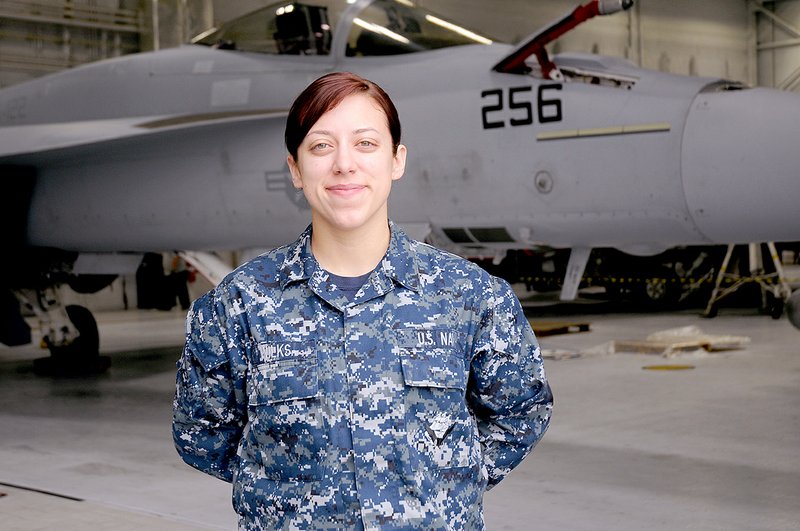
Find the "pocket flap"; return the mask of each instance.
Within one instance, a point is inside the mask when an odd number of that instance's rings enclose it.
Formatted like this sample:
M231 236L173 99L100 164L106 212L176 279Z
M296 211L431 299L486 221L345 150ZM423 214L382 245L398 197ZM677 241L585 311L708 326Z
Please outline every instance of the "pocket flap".
M261 356L261 362L254 367L249 395L249 401L251 405L264 404L316 397L319 393L317 358L313 342L291 342L287 343L264 343L257 345Z
M410 386L444 388L458 389L464 391L466 390L466 375L462 357L452 350L448 349L420 349L404 350L401 357L403 376L406 384Z

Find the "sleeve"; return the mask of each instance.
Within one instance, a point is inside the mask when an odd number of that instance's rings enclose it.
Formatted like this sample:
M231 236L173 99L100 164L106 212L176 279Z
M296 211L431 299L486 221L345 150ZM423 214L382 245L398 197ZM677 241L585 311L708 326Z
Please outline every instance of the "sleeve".
M530 453L544 434L550 422L553 403L553 396L545 374L543 362L537 341L518 300L508 283L500 279L492 278L492 289L487 295L476 338L475 348L471 364L468 400L476 417L488 483L487 489L497 484Z
M182 356L177 364L176 390L173 408L173 440L178 453L186 463L199 470L224 480L231 482L236 464L236 454L246 417L243 380L234 369L236 357L231 351L236 349L236 342L227 341L211 292L194 302L188 314L186 324L186 341Z

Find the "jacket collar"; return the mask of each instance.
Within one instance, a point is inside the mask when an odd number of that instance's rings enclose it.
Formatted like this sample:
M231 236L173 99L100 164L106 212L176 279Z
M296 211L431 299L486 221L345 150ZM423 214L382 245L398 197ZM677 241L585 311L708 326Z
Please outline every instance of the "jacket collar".
M386 254L366 284L376 289L377 294L383 294L391 290L394 282L409 289L415 291L419 290L419 271L416 253L416 242L412 240L397 226L393 222L389 221L391 237L389 247ZM327 280L327 274L319 265L311 252L311 243L312 227L310 224L296 241L288 246L284 262L280 270L280 285L283 290L291 283L311 280L311 284L318 285Z

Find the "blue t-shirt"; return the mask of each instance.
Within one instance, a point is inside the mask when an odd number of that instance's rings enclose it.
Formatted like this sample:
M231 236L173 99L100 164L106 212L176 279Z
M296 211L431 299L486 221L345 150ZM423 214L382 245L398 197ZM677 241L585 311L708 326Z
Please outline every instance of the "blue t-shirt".
M356 295L371 274L371 272L355 277L348 277L336 275L329 272L330 282L335 285L337 289L342 290L351 302L354 299Z

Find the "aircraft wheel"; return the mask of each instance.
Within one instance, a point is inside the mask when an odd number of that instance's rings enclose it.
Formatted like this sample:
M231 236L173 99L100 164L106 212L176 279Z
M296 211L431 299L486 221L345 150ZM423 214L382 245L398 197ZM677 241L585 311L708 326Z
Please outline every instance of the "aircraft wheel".
M669 269L663 268L658 272L658 276L651 277L643 280L640 285L638 290L639 298L648 306L661 308L665 307L669 307L677 303L680 297L681 285L677 275Z
M48 346L50 357L34 360L34 371L38 374L52 376L71 376L103 373L110 367L110 357L99 355L99 334L96 321L90 311L84 307L76 305L68 305L65 309L70 320L80 333L77 339L67 346Z
M766 313L774 319L779 319L783 315L784 307L784 301L780 297L776 297L776 296L768 292L766 302Z

